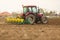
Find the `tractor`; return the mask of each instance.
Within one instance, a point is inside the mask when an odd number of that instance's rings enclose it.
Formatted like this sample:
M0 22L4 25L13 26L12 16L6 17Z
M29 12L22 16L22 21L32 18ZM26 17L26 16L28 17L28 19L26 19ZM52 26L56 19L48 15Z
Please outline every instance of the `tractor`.
M23 16L24 20L28 20L30 23L31 24L37 23L41 23L45 24L48 23L47 17L42 13L41 13L39 8L36 6L23 6L23 13L22 18Z

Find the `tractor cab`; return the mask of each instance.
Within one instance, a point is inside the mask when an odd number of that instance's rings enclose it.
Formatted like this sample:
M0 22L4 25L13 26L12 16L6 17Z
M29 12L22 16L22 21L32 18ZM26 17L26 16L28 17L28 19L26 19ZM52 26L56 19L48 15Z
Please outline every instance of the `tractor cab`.
M23 9L23 13L25 14L27 13L32 14L37 14L38 10L36 6L24 6Z

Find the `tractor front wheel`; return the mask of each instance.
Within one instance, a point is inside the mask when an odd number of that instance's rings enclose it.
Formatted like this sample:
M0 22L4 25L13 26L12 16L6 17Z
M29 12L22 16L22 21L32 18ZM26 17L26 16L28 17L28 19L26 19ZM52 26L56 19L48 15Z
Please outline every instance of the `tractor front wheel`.
M48 23L47 17L43 16L41 18L41 22L44 24Z

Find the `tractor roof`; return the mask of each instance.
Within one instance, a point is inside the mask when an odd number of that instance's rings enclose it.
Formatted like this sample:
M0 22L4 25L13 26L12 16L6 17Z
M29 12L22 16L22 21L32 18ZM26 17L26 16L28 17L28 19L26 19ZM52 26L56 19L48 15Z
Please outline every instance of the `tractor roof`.
M37 7L35 6L30 5L28 6L22 6L25 7Z

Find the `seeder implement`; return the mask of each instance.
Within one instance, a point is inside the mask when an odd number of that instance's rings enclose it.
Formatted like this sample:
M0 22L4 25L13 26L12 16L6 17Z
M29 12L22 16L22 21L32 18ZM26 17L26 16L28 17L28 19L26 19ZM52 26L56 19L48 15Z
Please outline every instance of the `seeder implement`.
M5 18L5 19L7 23L18 24L30 24L28 20L24 20L23 18L10 18L9 17Z

